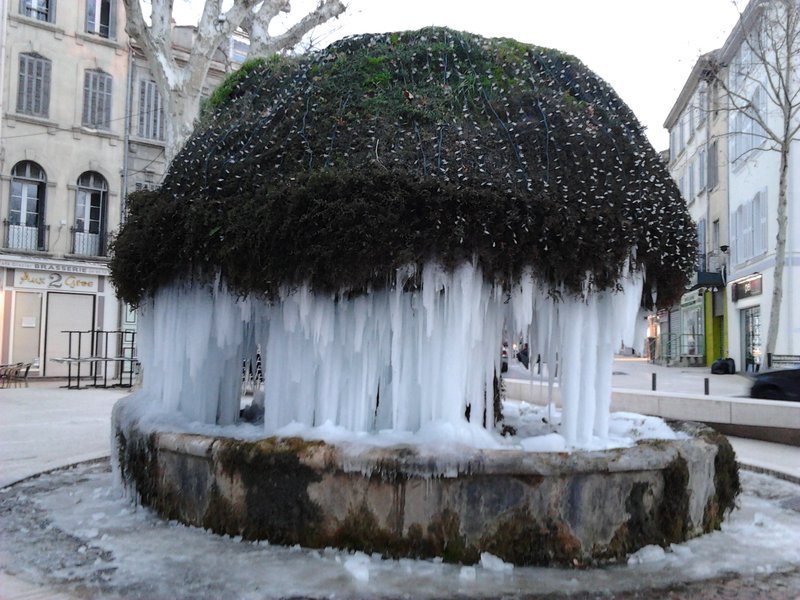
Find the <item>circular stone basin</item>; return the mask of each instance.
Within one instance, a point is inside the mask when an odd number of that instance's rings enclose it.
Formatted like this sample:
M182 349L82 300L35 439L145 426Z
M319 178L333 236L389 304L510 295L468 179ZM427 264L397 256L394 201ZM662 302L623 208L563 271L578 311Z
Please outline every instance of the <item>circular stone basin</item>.
M116 469L127 489L162 516L219 533L280 544L354 549L396 557L443 557L446 561L473 564L485 551L517 565L583 564L619 559L649 544L667 546L718 528L725 512L731 510L740 486L734 453L726 438L703 424L684 422L670 424L685 435L676 440L648 440L629 448L589 452L535 453L518 450L459 450L447 457L437 456L423 447L401 446L389 448L331 444L294 438L241 439L151 430L138 424L129 397L115 405L113 420L116 439Z

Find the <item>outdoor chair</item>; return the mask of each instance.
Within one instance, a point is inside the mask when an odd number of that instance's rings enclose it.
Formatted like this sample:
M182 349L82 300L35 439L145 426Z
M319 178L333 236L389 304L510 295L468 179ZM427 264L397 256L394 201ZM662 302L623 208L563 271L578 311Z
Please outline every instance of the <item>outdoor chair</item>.
M9 387L13 381L19 377L19 374L24 365L23 363L14 363L16 364L3 365L0 369L0 387Z
M32 366L32 363L20 363L19 367L12 372L10 382L9 380L9 385L13 384L17 387L21 387L24 382L25 387L28 387L28 375L30 370Z

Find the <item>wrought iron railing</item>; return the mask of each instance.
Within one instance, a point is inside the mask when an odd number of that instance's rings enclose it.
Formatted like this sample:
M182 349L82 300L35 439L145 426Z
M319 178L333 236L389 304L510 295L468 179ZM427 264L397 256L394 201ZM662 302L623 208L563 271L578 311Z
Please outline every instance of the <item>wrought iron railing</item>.
M4 247L8 249L13 249L31 251L40 251L47 252L49 245L49 237L50 227L41 225L37 226L31 226L12 223L7 219L3 220L4 230Z
M84 256L106 256L107 250L106 235L99 233L87 233L73 227L70 229L72 240L72 254Z

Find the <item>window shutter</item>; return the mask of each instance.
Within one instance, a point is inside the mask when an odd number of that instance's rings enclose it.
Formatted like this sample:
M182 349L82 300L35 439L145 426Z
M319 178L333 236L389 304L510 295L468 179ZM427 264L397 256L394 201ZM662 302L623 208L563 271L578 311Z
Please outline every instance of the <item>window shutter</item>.
M49 105L51 81L51 65L50 61L42 59L41 61L42 67L41 99L42 108L40 114L45 117L49 117Z
M28 78L26 75L27 65L27 58L21 54L19 60L18 86L17 95L17 112L26 112L26 98L25 94Z
M146 125L148 116L149 106L147 100L148 82L144 80L140 80L139 106L138 125L137 134L142 137L147 137L146 130Z
M85 31L88 33L94 33L96 29L96 5L95 0L85 0L86 13L85 26Z
M90 125L90 106L92 94L91 93L91 81L92 75L90 71L85 71L84 86L84 100L83 107L82 124L86 126Z
M760 253L769 251L768 232L768 205L766 189L763 189L759 194L761 198L759 219L758 224L758 228L760 232L761 240L761 245L758 249L759 254Z
M710 190L717 186L718 180L717 152L718 150L717 143L715 140L711 146L707 157L708 161L707 177L708 177L707 185Z
M707 160L705 151L701 151L699 155L698 163L698 191L703 191L706 187L706 162Z
M116 24L117 0L109 0L109 39L116 39Z
M706 250L706 223L705 219L700 219L697 225L698 247L698 251L702 259L705 254Z
M104 109L102 115L102 128L110 129L111 116L112 84L112 77L109 75L103 75L102 77L104 85L103 86L103 90Z

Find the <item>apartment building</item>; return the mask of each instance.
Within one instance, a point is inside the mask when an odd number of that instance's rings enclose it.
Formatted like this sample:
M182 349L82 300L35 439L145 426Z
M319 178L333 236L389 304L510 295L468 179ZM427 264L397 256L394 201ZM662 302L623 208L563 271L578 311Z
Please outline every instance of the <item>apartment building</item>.
M122 195L121 168L125 152L126 86L128 67L128 40L118 21L123 9L121 0L12 0L3 4L0 111L0 214L3 226L0 253L0 362L33 362L35 374L57 376L65 374L66 367L49 359L69 355L68 337L63 330L117 329L121 313L109 277L107 255L109 235L119 227Z
M682 297L679 305L659 314L659 331L656 358L668 364L706 365L727 354L725 283L729 248L726 243L728 223L726 202L727 174L725 167L726 145L719 142L724 139L727 115L720 105L722 93L715 81L715 69L717 51L700 56L665 122L670 134L669 170L686 200L689 211L696 224L698 260L691 284Z
M32 376L65 376L67 366L51 359L77 354L78 349L70 346L66 330L135 330L136 314L116 298L108 267L108 241L123 220L127 193L159 184L166 170L163 103L145 60L124 32L124 10L122 0L8 0L0 11L0 214L3 228L0 240L0 363L33 362ZM237 67L246 57L247 39L237 34L218 52L208 75L208 94L229 70ZM192 48L193 27L176 27L173 32L173 48L179 59Z
M767 72L755 55L753 42L770 38L762 32L770 20L761 17L772 0L752 0L744 11L742 20L722 48L699 58L664 125L670 132L670 170L680 187L697 226L699 259L696 276L681 303L678 329L667 326L668 336L678 335L679 351L670 358L685 359L686 347L696 332L703 334L705 357L697 363L709 364L719 356L734 358L738 370L754 372L766 365L765 348L775 277L780 155L753 114L763 115L769 128L780 131L781 109L769 97ZM794 141L788 166L788 223L780 322L774 351L779 354L800 354L800 214L795 196L800 174L800 146ZM796 74L800 68L800 52L788 62ZM705 119L701 124L694 115L697 107L705 105ZM703 319L696 316L701 308Z
M766 366L766 339L770 321L775 281L779 179L781 157L759 123L742 110L731 110L728 124L729 176L730 261L728 308L730 316L730 353L745 371L756 371ZM770 130L781 131L781 107L773 102L769 92L768 73L756 55L759 41L765 44L782 35L779 28L773 28L770 36L758 31L767 25L758 16L765 14L763 6L771 4L766 0L752 0L743 13L744 28L735 30L720 51L721 61L728 66L726 74L729 88L739 96L746 98L763 115ZM800 212L797 199L800 171L800 144L794 140L787 167L788 221L786 236L786 254L783 264L783 294L775 352L779 354L800 354ZM789 80L796 82L800 71L800 47L788 62L793 75Z

